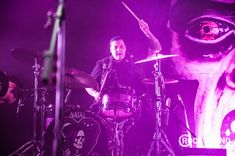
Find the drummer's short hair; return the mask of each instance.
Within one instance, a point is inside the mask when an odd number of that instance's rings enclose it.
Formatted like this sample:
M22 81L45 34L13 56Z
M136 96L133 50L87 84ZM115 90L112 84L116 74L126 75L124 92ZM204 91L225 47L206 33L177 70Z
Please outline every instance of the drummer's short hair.
M121 36L117 35L115 36L114 36L110 39L109 44L112 45L110 44L114 41L120 40L124 40L123 39Z

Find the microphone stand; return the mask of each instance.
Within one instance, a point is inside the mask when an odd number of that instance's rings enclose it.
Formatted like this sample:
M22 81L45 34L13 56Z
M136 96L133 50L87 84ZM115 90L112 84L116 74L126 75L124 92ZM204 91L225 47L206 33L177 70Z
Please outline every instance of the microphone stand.
M43 82L48 83L50 80L51 72L53 68L53 60L56 43L57 40L57 47L56 74L56 88L55 109L55 120L54 129L55 135L53 141L52 147L52 151L51 155L54 156L62 155L63 151L62 142L62 136L61 132L62 128L62 121L64 114L63 110L64 110L63 106L64 102L64 97L63 93L64 89L64 80L65 50L65 30L64 9L64 2L63 0L59 0L59 4L57 8L55 22L53 30L53 32L50 44L50 49L45 53L44 68L44 72L42 76L42 78Z
M154 67L155 71L154 75L155 79L155 89L156 97L155 112L155 118L156 122L155 127L155 131L153 135L153 139L150 145L147 156L150 156L154 149L154 144L155 146L155 152L156 156L161 156L162 152L161 144L162 145L163 145L167 151L172 155L170 156L176 156L170 144L166 135L166 134L162 128L161 117L162 119L162 104L164 100L163 93L163 89L165 88L164 84L164 80L163 76L161 72L161 63L159 59L157 59L155 64Z

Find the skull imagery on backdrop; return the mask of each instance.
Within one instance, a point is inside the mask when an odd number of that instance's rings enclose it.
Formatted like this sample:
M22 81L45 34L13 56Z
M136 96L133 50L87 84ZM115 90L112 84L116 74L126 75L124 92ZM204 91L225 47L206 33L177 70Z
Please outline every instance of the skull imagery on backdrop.
M169 27L171 31L171 53L180 55L179 57L173 58L174 69L180 78L188 80L197 80L199 84L195 97L194 110L195 130L197 138L196 147L217 148L226 148L228 155L235 155L235 133L234 128L232 128L235 118L234 114L235 108L235 8L235 0L204 0L203 3L196 0L178 0L172 4L169 22Z

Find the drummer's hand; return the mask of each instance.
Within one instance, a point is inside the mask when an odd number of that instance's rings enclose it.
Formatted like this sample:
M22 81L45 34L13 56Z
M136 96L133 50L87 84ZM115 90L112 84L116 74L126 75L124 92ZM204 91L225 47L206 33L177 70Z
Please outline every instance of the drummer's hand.
M101 99L100 94L98 91L92 88L85 88L85 89L88 93L90 95L93 97L94 97L95 100L98 101Z
M138 20L140 28L144 33L145 35L149 35L150 33L149 27L147 23L143 20L139 20L139 22Z
M101 100L101 97L99 92L95 92L93 95L93 96L96 102L97 101Z

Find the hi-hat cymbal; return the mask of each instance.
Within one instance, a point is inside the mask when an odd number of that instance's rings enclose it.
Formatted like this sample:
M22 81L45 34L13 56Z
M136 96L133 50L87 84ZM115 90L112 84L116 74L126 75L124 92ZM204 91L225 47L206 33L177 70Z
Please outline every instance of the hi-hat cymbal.
M43 54L41 53L36 52L32 50L23 48L15 48L10 51L10 52L13 57L20 61L27 63L33 64L35 63L35 59L37 59L37 61L41 61L43 58Z
M155 82L154 78L146 78L142 80L142 84L143 83L147 85L154 85L155 83ZM164 83L167 84L175 84L179 82L179 80L173 79L164 79Z
M159 54L155 54L150 56L149 56L146 58L142 60L136 61L135 64L142 63L143 63L156 60L163 59L171 57L175 57L179 55L167 55Z
M65 71L65 76L64 83L65 81L65 86L69 88L94 88L98 85L97 84L96 80L91 77L90 75L85 72L78 70L74 68L70 68Z

